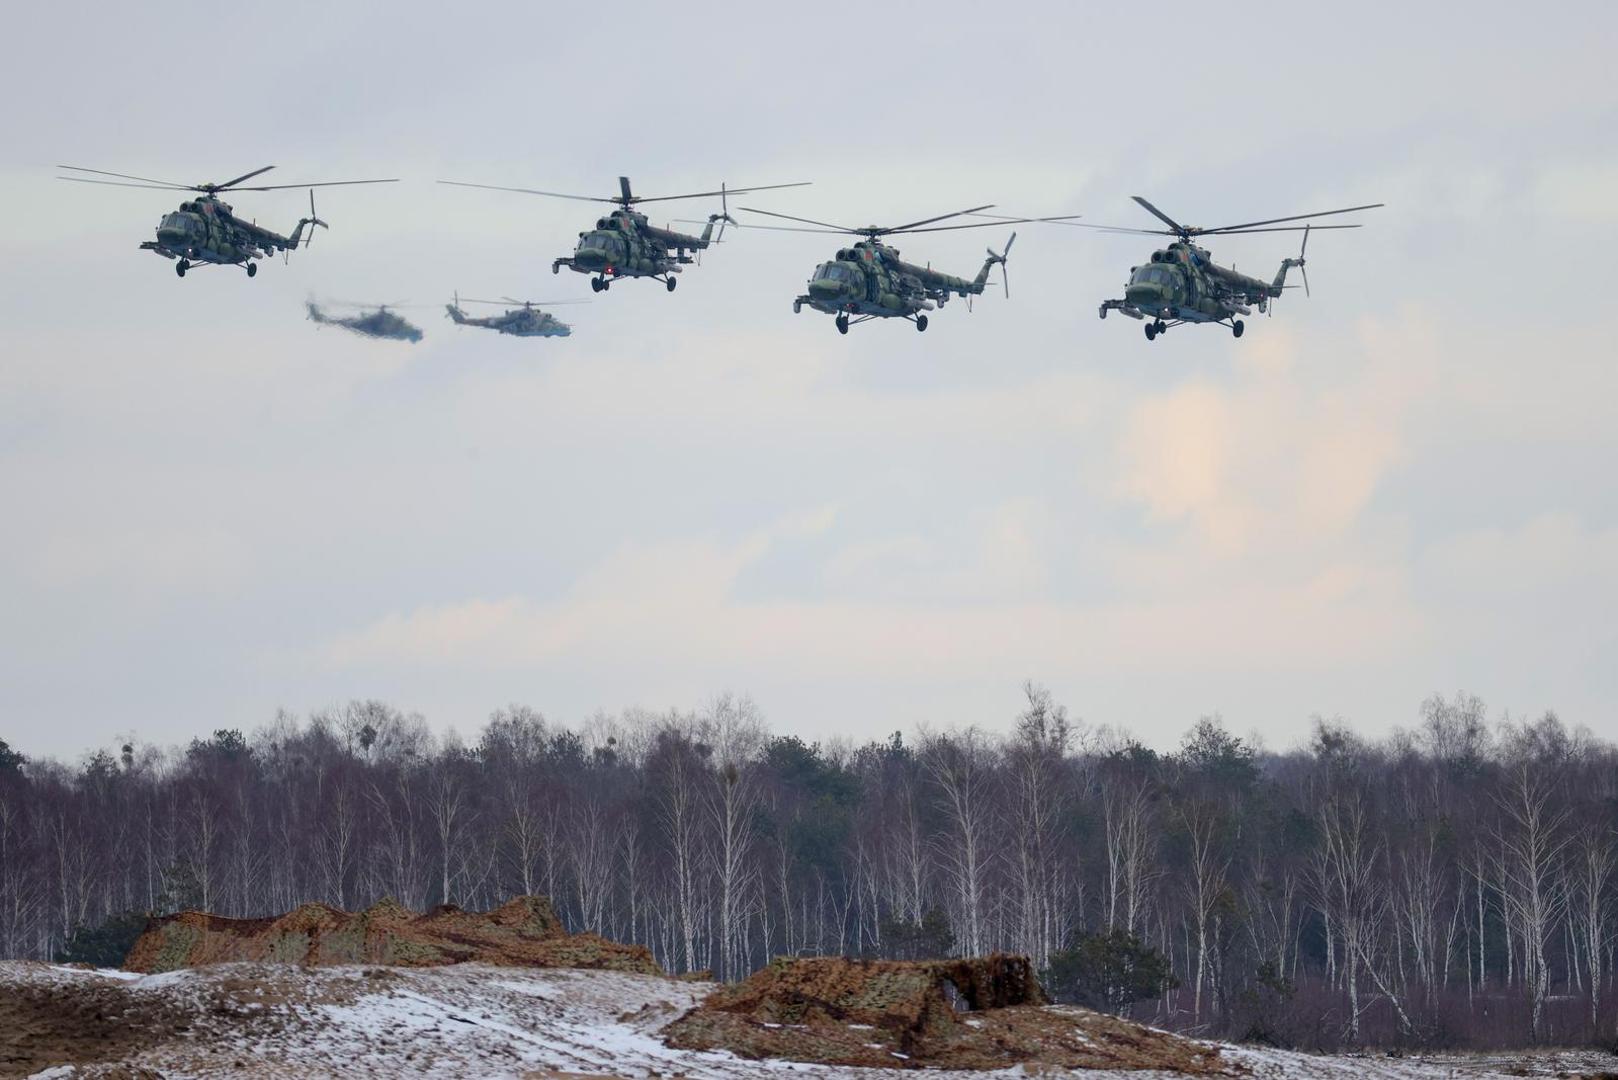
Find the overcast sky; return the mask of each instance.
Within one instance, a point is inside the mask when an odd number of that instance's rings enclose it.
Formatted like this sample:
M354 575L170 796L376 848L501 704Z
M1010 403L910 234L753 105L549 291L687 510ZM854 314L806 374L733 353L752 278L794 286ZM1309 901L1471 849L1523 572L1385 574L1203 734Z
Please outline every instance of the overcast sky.
M695 707L723 690L751 693L779 732L860 738L921 724L1006 726L1026 677L1046 683L1074 714L1168 745L1205 712L1285 748L1321 713L1378 733L1412 722L1425 695L1464 688L1512 714L1546 710L1617 736L1618 444L1613 251L1618 243L1618 7L1608 4L1359 5L1328 16L1312 5L1161 5L824 3L750 8L730 4L284 5L30 4L8 14L0 245L0 736L28 754L72 756L131 732L161 743L371 696L470 734L493 708L519 700L569 722L601 709ZM1383 200L1361 230L1317 234L1309 249L1313 299L1292 292L1238 342L1224 328L1186 327L1148 344L1136 322L1095 313L1153 247L1149 239L1024 225L1010 264L1011 296L948 306L922 335L905 322L871 322L840 338L828 317L789 306L835 237L734 232L670 293L628 281L586 306L559 309L574 337L523 341L450 326L440 306L451 294L591 298L585 277L548 271L597 213L586 204L434 185L441 178L608 195L622 172L645 194L812 180L742 202L830 221L902 221L975 205L1148 227L1132 193L1204 226ZM197 182L276 163L276 182L399 175L402 184L319 193L329 230L287 263L188 275L138 248L177 197L52 180L57 162ZM303 319L309 294L415 304L422 343L369 342ZM907 237L904 256L969 276L1009 229ZM1221 240L1215 256L1268 278L1297 239L1278 234ZM238 211L289 231L308 197L296 191L237 196Z

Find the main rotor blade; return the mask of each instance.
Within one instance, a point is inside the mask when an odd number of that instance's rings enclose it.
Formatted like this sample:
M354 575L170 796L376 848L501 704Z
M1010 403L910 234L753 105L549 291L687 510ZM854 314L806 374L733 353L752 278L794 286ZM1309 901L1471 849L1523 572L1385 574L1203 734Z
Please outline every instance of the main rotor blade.
M667 196L649 197L635 197L633 201L638 204L642 203L728 195L806 186L810 186L813 182L796 182L792 183L736 188L725 188L718 190Z
M99 180L87 178L59 176L55 178L66 181L115 186L173 191L190 191L195 189L187 186L159 184L133 183L118 181Z
M534 189L442 180L436 182L444 185L533 194L574 200L613 204L619 203L620 199L584 196Z
M1178 235L1168 230L1148 229L1114 226L1082 222L1070 219L1080 215L1073 215L1037 218L1033 219L1020 219L1005 215L985 214L974 215L1005 223L1010 223L1027 220L1085 228L1099 231L1140 235Z
M621 198L623 202L628 203L635 201L631 188L629 178L625 176L620 176L619 179Z
M926 233L938 231L949 231L996 226L1035 221L1039 219L1017 218L1003 220L983 221L966 224L950 225L916 228L884 230L884 235L907 235L917 233Z
M1364 226L1360 224L1335 224L1331 225L1289 226L1242 229L1230 229L1212 230L1216 235L1242 235L1252 233L1281 232L1291 231L1298 232L1306 232L1312 229L1316 231L1327 229L1356 229Z
M1028 221L1049 223L1070 224L1083 215L1063 215L1032 218L1019 217L1011 215L977 213L973 212L971 216L981 217L1006 222L1017 222Z
M342 186L399 182L399 178L386 178L348 181L300 183L235 188L236 191L249 191L254 192L291 189L311 188L321 186Z
M961 211L949 213L889 228L881 231L888 232L899 232L913 229L917 227L959 216L976 213L980 211L992 208L995 204L987 204Z
M853 230L834 228L814 228L773 226L747 223L735 222L732 227L748 230L785 231L826 235L847 235L853 233Z
M268 171L276 167L272 165L263 167L223 183L203 186L211 186L216 190L222 190L233 187L241 182Z
M1256 226L1269 225L1286 222L1366 210L1382 207L1386 204L1377 203L1321 212L1295 215L1241 224L1194 230L1203 234L1225 232L1246 229Z
M60 165L57 167L69 170L116 177L127 180L136 180L148 183L167 186L172 188L193 189L196 185L180 184L107 171L67 165Z
M1131 197L1149 212L1169 226L1177 234L1187 230L1144 198L1137 195Z
M862 230L854 229L820 221L746 207L738 207L743 211L781 219L795 221L805 224L814 225L834 231L859 235L863 234Z

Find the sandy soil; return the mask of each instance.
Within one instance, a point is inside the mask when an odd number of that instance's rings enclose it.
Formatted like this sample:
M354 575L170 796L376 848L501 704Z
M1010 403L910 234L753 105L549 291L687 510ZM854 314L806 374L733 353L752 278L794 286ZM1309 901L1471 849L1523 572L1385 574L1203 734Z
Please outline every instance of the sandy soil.
M0 1076L121 1080L198 1077L678 1077L725 1080L786 1074L811 1080L836 1077L887 1080L916 1076L913 1070L804 1064L669 1047L663 1031L714 989L713 984L623 972L525 969L471 963L446 967L400 968L235 963L147 976L12 962L0 964ZM1218 1048L1218 1059L1262 1080L1315 1076L1326 1080L1442 1080L1455 1077L1596 1076L1618 1066L1618 1057L1594 1052L1447 1058L1321 1057L1227 1046ZM1041 1025L1072 1030L1062 1037L1094 1037L1092 1014L1056 1007L1030 1009ZM1030 1065L992 1071L927 1070L936 1080L1076 1074ZM1079 1073L1091 1080L1139 1080L1183 1074L1113 1066ZM1003 1009L963 1018L990 1022Z

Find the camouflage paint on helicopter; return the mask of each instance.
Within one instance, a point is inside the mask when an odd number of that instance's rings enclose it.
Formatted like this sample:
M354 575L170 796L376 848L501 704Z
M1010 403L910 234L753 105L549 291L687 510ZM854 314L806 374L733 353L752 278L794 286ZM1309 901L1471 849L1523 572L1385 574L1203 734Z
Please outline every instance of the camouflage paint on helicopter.
M952 295L970 297L983 294L992 267L1005 264L1016 236L1013 232L1002 252L991 250L974 279L961 278L902 260L899 250L881 242L884 236L988 227L995 224L1067 220L1063 218L998 218L993 222L937 226L933 223L986 210L991 204L892 227L869 226L853 228L744 207L747 212L803 223L814 228L751 225L743 227L783 231L849 234L865 238L837 252L834 259L820 264L809 281L806 292L793 300L793 312L800 313L804 305L835 316L836 329L846 335L850 326L876 318L903 318L913 322L919 332L928 327L927 312L943 306Z
M453 303L445 306L447 314L456 324L491 329L503 334L524 337L565 337L571 335L571 327L535 306L540 303L559 304L590 302L585 300L535 301L520 301L508 297L497 300L460 299L457 293ZM478 318L466 315L460 307L464 304L509 304L517 306L497 316Z
M1305 256L1311 230L1360 228L1360 224L1292 225L1280 224L1382 207L1380 203L1212 228L1183 226L1139 195L1132 198L1170 228L1158 230L1138 229L1068 222L1074 226L1123 233L1173 236L1177 239L1151 254L1149 263L1132 268L1123 299L1107 300L1100 305L1099 314L1103 320L1112 309L1138 320L1152 319L1143 327L1148 341L1183 323L1220 323L1230 327L1235 337L1241 337L1246 326L1240 316L1250 315L1253 309L1268 313L1286 288L1287 271L1297 266L1303 273L1305 293L1309 295ZM1304 234L1298 257L1284 258L1273 280L1267 282L1214 263L1208 251L1192 242L1195 236L1300 231Z
M674 290L683 267L696 261L691 252L700 252L723 236L723 223L718 236L713 233L715 223L733 222L728 213L728 194L806 186L806 182L729 189L723 183L718 190L670 196L648 197L633 195L628 177L619 177L620 193L617 197L587 197L533 189L504 187L440 180L441 184L543 195L551 197L616 204L619 208L596 220L594 228L581 232L574 253L552 261L553 274L563 267L592 276L591 288L598 292L608 289L613 279L642 277L663 280L668 291ZM645 215L632 208L643 203L719 196L722 211L710 215L700 237L653 226Z
M306 301L308 318L318 324L338 326L367 337L408 341L412 343L420 341L424 335L421 330L389 309L390 305L357 305L342 303L327 306L355 306L372 309L351 317L329 316L314 300Z
M396 178L388 179L240 187L243 182L276 167L266 166L226 182L185 185L78 167L62 165L64 169L141 182L131 183L74 177L57 178L82 183L201 192L201 197L181 204L178 209L163 216L156 230L156 240L143 242L139 247L176 261L176 273L183 278L193 264L244 265L249 278L258 272L254 260L279 252L287 252L308 244L303 231L308 226L330 227L315 214L313 187L397 182ZM310 216L299 220L290 236L284 236L235 216L232 207L217 197L222 191L267 191L310 187Z

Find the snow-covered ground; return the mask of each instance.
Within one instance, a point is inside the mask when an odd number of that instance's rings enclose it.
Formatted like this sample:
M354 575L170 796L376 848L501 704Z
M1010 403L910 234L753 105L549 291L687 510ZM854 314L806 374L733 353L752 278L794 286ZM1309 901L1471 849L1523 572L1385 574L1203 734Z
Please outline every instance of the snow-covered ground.
M916 1071L860 1069L741 1059L728 1054L672 1050L661 1043L659 1030L712 989L711 984L620 973L462 966L420 969L322 968L237 964L144 977L33 964L0 963L0 999L77 1003L91 1022L139 1014L131 1029L76 1037L68 1020L56 1026L33 1004L23 1023L0 1024L0 1074L57 1078L156 1075L167 1077L261 1076L282 1077L646 1077L739 1078L761 1076L915 1078ZM1438 1080L1453 1077L1593 1074L1618 1065L1618 1058L1593 1054L1440 1058L1321 1057L1228 1046L1223 1056L1262 1080L1315 1077L1325 1080ZM928 1071L931 1078L1033 1075L1012 1068L989 1074ZM81 1065L54 1065L36 1056L49 1050L80 1055ZM1143 1080L1162 1074L1091 1072L1093 1080Z

